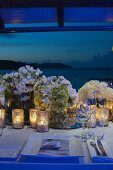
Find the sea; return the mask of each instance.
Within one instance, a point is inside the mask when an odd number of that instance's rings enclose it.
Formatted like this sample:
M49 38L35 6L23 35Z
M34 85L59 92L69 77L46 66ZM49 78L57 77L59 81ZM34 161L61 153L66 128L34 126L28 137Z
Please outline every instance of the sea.
M95 80L106 81L111 87L113 84L113 69L102 69L104 68L100 69L82 69L66 68L47 68L43 69L40 70L42 70L44 75L49 76L63 76L71 82L74 89L75 88L77 90L85 84L83 83L85 83L91 80ZM12 70L0 70L0 74L3 74L12 72Z

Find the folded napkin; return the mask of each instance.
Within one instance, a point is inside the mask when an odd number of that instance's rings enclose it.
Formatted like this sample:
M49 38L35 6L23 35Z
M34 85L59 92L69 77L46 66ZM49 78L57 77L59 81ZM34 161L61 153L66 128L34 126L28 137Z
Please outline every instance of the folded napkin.
M106 152L108 156L103 156L97 155L94 147L92 145L91 147L90 140L87 140L87 146L90 154L91 160L93 163L113 163L113 155L110 150L105 140L103 139L102 138L101 142L103 146L103 147ZM100 150L99 147L98 149ZM98 145L97 146L98 148Z
M49 139L45 141L46 142L42 144L41 149L45 149L56 150L61 148L61 144L60 140L50 139Z

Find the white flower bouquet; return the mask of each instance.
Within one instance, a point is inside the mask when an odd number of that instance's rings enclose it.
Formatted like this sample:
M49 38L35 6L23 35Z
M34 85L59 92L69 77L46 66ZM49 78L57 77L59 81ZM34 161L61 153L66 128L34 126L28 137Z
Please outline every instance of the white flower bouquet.
M14 108L22 108L27 109L26 114L26 121L28 121L29 115L28 117L28 112L29 108L35 107L34 106L34 94L33 87L34 85L37 81L41 75L43 73L38 69L36 69L36 70L32 67L28 65L24 66L26 67L20 67L17 71L7 74L3 75L1 79L1 84L4 88L5 99L6 101L7 112L9 113L8 116L8 120L11 121L11 110Z
M101 82L96 80L92 80L88 82L83 85L78 91L78 93L80 100L87 99L103 98L105 98L105 93L104 93L106 89L107 87L108 89L108 84L104 82Z
M75 124L75 117L70 119L70 114L66 112L66 108L76 103L76 101L78 97L78 95L75 89L73 89L71 83L62 76L57 76L59 77L54 76L48 77L42 76L42 79L38 79L40 80L35 84L34 88L35 92L35 105L41 107L43 110L45 106L48 106L50 109L50 126L54 128L70 128L71 126L71 125ZM75 112L74 114L76 114Z

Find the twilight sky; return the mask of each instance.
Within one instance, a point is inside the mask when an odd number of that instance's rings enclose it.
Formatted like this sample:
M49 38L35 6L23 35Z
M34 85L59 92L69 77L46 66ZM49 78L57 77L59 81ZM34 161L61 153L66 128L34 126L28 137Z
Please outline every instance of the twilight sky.
M55 62L55 61L60 62L69 62L73 60L83 61L87 59L88 60L90 59L95 55L99 54L103 55L108 53L111 49L113 45L113 32L58 32L54 33L23 33L13 34L12 36L8 36L0 35L0 59L7 59L19 61L34 62L44 62L48 60Z
M111 31L108 32L104 31L98 32L68 32L34 33L21 33L5 34L7 35L0 34L0 59L1 59L30 62L40 62L40 63L49 61L54 62L61 62L82 61L86 61L91 60L93 56L98 54L102 55L107 54L111 51L113 44L113 32ZM71 25L113 25L111 21L113 21L113 9L111 8L66 8L64 11L65 21L65 25L69 25L69 21L77 21L75 22L71 22ZM35 22L41 19L45 22L45 19L53 21L57 20L56 19L56 14L55 9L49 9L49 14L47 9L41 9L43 8L37 9L33 8L27 9L0 9L0 13L5 21L6 27L14 27L20 24L12 24L10 23L26 22ZM82 20L83 21L87 20L91 22L77 22ZM52 24L54 27L56 23L52 22ZM97 21L93 23L91 21ZM96 22L100 20L102 22Z

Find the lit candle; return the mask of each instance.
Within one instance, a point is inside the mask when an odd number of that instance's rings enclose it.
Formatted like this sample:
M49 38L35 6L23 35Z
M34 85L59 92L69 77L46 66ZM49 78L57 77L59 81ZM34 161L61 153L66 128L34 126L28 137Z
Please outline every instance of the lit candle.
M105 107L111 110L113 106L113 101L107 100L105 104Z
M68 107L67 110L68 113L73 113L74 109L74 107Z
M72 106L67 108L67 110L66 108L67 113L76 113L77 105L78 104L76 104Z
M99 125L102 126L100 125L107 126L109 123L109 109L108 109L104 107L100 108L97 108L96 113L96 118L98 125Z
M103 108L101 112L103 123L104 126L108 126L109 122L109 109L105 108Z
M107 100L105 104L105 107L109 109L109 120L111 120L112 122L113 116L113 109L112 111L113 105L113 101Z
M6 121L5 123L6 115L5 109L0 109L0 128L2 127L6 127L5 126Z
M35 128L37 127L37 115L39 110L37 109L30 109L29 114L30 127Z
M96 110L96 121L98 125L102 125L102 123L101 110L103 108L97 107Z
M38 113L37 124L37 131L42 132L47 132L49 130L49 126L48 115L48 111L41 111Z
M24 127L24 110L22 109L13 109L12 112L12 118L13 128L20 129Z

